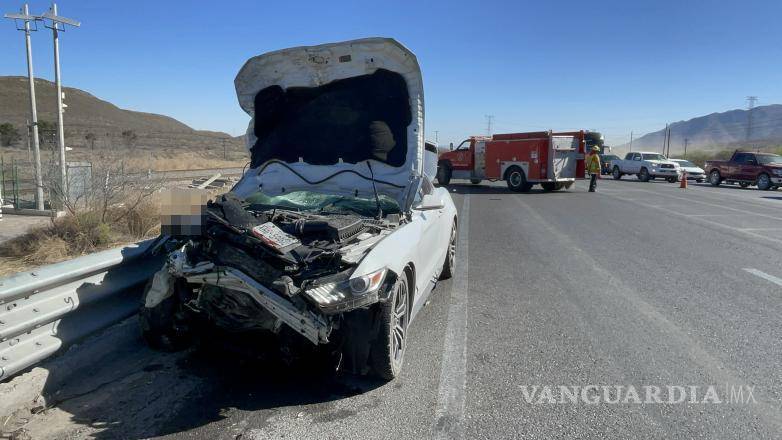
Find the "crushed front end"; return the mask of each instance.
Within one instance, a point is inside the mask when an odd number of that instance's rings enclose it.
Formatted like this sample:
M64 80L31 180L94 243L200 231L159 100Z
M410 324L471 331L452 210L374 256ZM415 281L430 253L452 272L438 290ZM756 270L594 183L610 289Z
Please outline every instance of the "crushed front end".
M168 260L147 288L143 313L150 314L164 305L175 321L170 327L181 329L193 327L192 322L203 322L229 333L256 331L277 335L286 330L294 332L317 346L329 345L342 353L355 349L355 339L370 334L373 319L370 306L386 300L397 276L384 267L363 275L355 273L356 266L371 248L406 220L398 214L387 214L380 217L362 215L345 210L306 212L291 208L249 203L229 193L207 204L201 215L202 222L197 235L182 235L170 238ZM343 350L347 340L353 347L349 350ZM155 317L148 322L159 322L164 317ZM163 330L147 336L159 337Z

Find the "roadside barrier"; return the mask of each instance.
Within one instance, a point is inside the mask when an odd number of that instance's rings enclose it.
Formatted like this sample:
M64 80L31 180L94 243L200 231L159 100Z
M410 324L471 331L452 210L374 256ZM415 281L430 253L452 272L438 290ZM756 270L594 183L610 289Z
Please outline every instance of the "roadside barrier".
M77 341L136 313L140 303L143 285L162 264L163 256L151 256L149 251L155 247L157 238L129 246L108 250L16 274L0 279L0 382L35 364Z

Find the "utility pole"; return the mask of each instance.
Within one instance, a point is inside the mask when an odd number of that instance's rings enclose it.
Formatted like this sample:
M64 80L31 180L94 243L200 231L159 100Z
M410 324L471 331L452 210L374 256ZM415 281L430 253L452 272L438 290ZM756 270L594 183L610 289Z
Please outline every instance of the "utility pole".
M746 99L748 103L747 127L746 130L746 140L748 144L751 138L752 122L753 111L755 103L759 98L756 96L747 96Z
M491 136L492 134L492 122L494 118L494 115L485 115L485 117L487 121L487 136Z
M225 161L227 157L226 144L226 138L224 138L220 139L222 140L223 152L224 152L223 156L223 158Z
M689 141L688 137L687 139L686 137L684 140L684 154L683 158L686 159L687 149Z
M632 151L633 137L633 133L634 135L633 131L631 131L630 142L629 146L629 150Z
M53 34L55 76L58 117L58 141L60 165L60 183L62 192L61 196L63 200L67 200L67 175L65 153L65 144L63 122L63 114L64 108L60 68L59 45L59 32L65 30L65 24L77 27L81 26L79 22L68 18L58 16L57 7L57 3L52 3L50 10L42 15L46 27L52 30Z
M31 38L30 33L38 28L31 29L30 23L35 22L38 18L29 14L29 5L25 3L20 14L5 14L4 17L15 20L16 24L21 20L25 25L21 28L17 25L17 30L23 30L25 34L28 75L30 100L31 124L34 164L36 191L35 195L36 209L42 211L44 208L42 176L40 154L40 148L38 132L38 124L36 104L33 66L32 59Z
M665 154L665 141L669 140L668 139L668 124L665 124L665 130L663 130L663 149L662 153Z
M438 145L439 143L439 138L438 140L439 135L439 131L437 130L435 130L435 144Z
M665 156L668 157L670 156L670 152L671 134L671 129L669 126L668 130L667 141L667 154L666 152Z

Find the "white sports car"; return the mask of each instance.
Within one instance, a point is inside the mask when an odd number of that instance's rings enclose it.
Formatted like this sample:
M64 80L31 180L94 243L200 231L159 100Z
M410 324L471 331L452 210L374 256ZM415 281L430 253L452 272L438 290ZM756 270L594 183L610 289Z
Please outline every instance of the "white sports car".
M140 315L145 338L153 346L167 350L184 347L198 327L226 331L226 335L249 332L271 340L285 351L302 344L337 355L343 368L388 379L398 376L403 362L408 328L438 280L452 276L456 249L457 212L447 189L433 187L431 180L436 171L436 150L424 142L424 99L421 72L415 55L393 39L372 38L325 45L286 49L251 58L238 73L235 84L240 105L252 118L246 135L251 157L250 168L230 192L207 204L193 222L177 216L163 228L170 236L168 261L148 285Z

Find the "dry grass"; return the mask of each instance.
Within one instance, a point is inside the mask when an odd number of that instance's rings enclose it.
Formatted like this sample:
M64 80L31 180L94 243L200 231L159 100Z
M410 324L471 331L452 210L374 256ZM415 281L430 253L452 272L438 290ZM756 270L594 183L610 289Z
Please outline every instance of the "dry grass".
M0 276L31 269L38 266L59 262L90 253L136 242L143 239L157 236L160 232L159 202L155 196L143 201L131 209L127 206L120 205L112 207L107 211L106 220L101 220L101 212L96 210L81 211L55 219L49 224L32 228L25 234L0 244Z

